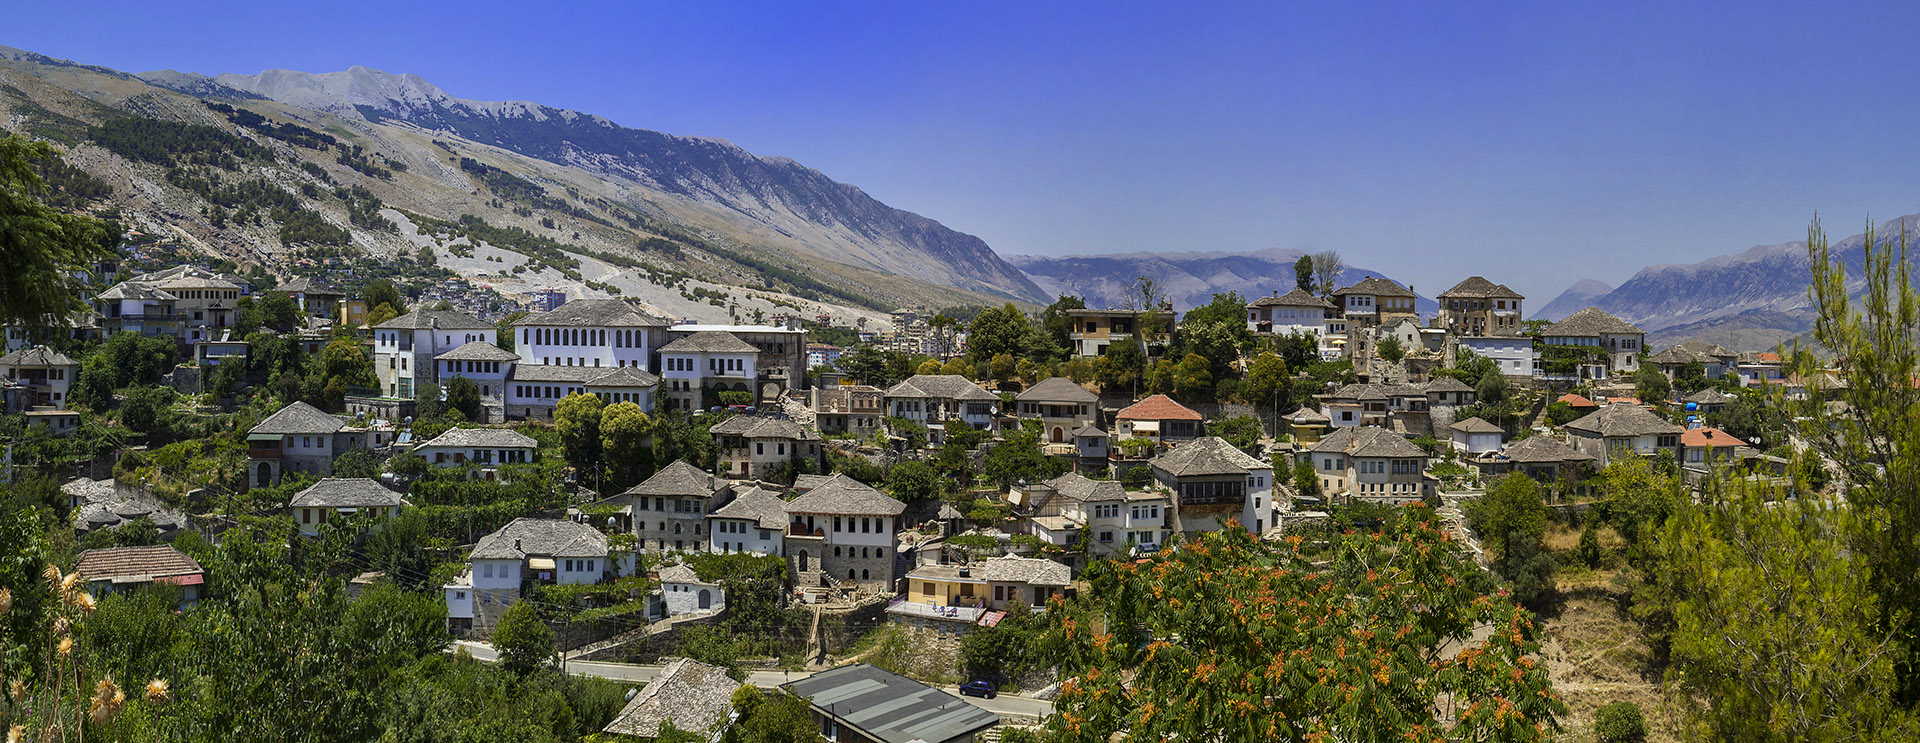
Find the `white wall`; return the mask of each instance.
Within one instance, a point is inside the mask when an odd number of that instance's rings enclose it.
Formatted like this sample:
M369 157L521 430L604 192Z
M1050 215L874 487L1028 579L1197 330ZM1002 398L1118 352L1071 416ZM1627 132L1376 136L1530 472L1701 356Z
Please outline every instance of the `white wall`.
M752 553L764 555L781 555L783 529L760 529L756 520L709 518L708 531L710 551L720 553ZM766 537L760 536L764 530Z

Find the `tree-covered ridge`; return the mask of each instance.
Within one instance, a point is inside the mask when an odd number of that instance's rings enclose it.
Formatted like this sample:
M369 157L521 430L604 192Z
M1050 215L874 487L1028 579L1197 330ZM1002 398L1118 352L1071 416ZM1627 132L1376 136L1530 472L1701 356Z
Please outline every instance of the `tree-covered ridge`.
M236 172L242 162L273 162L276 158L268 148L213 126L145 118L123 117L108 120L88 130L88 138L103 147L130 160L155 164L170 168L179 165L205 165Z

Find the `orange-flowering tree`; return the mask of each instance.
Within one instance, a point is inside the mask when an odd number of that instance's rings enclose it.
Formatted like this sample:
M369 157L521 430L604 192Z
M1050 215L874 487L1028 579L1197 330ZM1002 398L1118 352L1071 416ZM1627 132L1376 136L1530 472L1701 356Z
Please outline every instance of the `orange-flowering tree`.
M1379 532L1353 532L1262 543L1240 528L1208 534L1139 562L1107 564L1090 572L1091 588L1074 601L1054 600L1041 650L1060 670L1063 682L1042 738L1062 742L1243 740L1352 741L1539 741L1558 729L1556 716L1566 712L1536 654L1534 615L1518 607L1460 552L1429 507L1415 504Z

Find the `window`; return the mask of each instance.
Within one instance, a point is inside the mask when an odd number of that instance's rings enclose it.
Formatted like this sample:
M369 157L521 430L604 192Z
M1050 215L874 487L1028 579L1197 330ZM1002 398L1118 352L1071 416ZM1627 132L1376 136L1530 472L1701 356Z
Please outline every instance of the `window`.
M1113 540L1113 532L1109 531L1101 531L1098 538L1101 543L1111 543Z
M494 577L494 565L491 563L483 563L483 577L490 578Z

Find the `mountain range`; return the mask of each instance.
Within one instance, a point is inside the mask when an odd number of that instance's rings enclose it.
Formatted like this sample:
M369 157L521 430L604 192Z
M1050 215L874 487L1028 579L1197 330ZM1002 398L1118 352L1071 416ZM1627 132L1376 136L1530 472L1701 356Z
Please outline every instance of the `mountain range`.
M1089 307L1125 307L1140 276L1152 279L1180 310L1208 303L1214 294L1236 291L1248 300L1286 292L1295 286L1294 263L1305 253L1283 249L1271 249L1255 252L1178 252L1051 256L1009 255L1007 260L1027 273L1047 294L1083 296ZM1377 270L1348 266L1339 283L1349 285L1370 276L1392 278ZM1437 311L1437 304L1414 287L1417 311L1430 315Z

